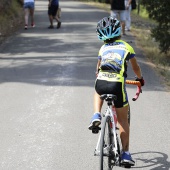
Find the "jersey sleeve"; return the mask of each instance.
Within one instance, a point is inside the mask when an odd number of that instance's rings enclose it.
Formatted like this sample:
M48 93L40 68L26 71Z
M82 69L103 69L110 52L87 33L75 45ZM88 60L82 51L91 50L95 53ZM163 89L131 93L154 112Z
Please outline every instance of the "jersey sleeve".
M99 50L98 56L98 60L101 60L101 55Z
M132 46L127 43L126 44L127 48L129 52L129 54L127 58L128 60L134 57L136 56L134 55L136 55L134 50Z

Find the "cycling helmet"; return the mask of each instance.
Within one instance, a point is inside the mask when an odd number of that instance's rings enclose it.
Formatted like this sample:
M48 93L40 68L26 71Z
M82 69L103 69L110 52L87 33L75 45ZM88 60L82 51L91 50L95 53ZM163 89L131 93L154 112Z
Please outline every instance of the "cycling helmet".
M105 40L117 37L121 35L121 28L120 21L115 18L114 18L110 16L111 17L105 17L101 20L98 22L96 31L97 33L97 35L99 39L104 41Z

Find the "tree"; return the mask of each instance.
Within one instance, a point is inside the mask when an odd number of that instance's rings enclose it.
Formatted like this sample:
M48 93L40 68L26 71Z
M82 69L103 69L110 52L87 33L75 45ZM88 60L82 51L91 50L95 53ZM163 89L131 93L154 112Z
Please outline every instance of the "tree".
M159 45L161 52L167 53L170 49L170 14L169 10L170 8L170 4L169 0L141 0L141 3L145 6L147 11L148 11L149 15L149 17L157 21L158 25L150 31L153 33L151 34L159 43Z

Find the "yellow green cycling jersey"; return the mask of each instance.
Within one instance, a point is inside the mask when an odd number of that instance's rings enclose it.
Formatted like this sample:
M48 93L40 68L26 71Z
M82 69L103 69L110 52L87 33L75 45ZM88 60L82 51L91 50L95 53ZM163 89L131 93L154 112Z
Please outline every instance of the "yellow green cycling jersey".
M123 79L127 77L127 64L128 60L134 57L135 55L134 49L126 42L122 40L116 40L115 42L111 43L107 43L102 46L99 51L98 58L101 61L99 71L98 79L110 80L111 81L117 80L118 81L122 81L122 77Z

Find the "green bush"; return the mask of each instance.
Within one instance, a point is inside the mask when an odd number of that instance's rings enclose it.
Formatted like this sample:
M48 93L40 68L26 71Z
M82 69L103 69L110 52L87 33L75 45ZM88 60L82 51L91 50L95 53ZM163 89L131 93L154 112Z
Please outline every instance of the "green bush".
M159 43L159 45L161 52L167 53L170 49L170 14L169 10L170 8L170 4L168 0L142 0L141 3L145 6L147 11L148 11L149 15L149 17L157 21L158 25L154 28L151 30L152 34L151 34Z
M0 0L0 45L6 37L14 33L14 32L22 23L24 21L23 8L22 9L20 2L19 4L19 0L14 0L8 1L4 0Z

